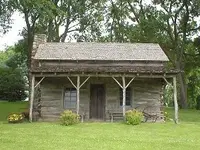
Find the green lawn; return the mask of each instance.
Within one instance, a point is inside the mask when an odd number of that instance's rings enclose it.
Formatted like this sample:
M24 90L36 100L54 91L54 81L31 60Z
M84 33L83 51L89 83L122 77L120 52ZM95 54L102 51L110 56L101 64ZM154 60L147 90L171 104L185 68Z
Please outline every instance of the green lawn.
M10 113L21 112L25 110L25 108L28 108L28 102L4 102L0 101L0 121L5 121L7 117Z
M136 126L131 126L120 123L83 123L76 125L67 127L63 126L56 123L34 123L12 124L8 124L4 122L0 122L0 149L13 150L13 149L18 150L85 150L99 150L103 149L108 150L133 150L131 149L140 150L182 150L186 150L191 149L196 150L200 149L200 112L193 110L180 110L180 124L177 125L172 122L162 123L144 123L140 125ZM174 112L171 108L166 110L171 114ZM1 109L2 107L0 102L0 109L1 113L3 112Z

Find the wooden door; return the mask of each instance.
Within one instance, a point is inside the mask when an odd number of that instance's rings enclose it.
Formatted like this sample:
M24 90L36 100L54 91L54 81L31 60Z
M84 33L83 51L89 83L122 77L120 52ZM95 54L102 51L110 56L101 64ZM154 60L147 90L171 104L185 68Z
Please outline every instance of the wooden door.
M105 109L105 90L104 85L100 84L93 84L92 86L91 84L90 96L91 94L90 99L90 118L93 119L104 119Z

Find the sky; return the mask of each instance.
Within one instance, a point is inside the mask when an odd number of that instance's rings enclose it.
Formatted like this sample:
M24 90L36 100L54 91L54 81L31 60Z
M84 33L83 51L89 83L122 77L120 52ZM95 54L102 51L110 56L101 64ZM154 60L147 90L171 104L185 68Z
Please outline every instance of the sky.
M12 27L9 32L8 32L4 35L0 36L0 50L5 50L6 47L14 45L18 40L22 39L22 38L19 34L21 30L22 32L23 27L27 26L26 25L24 21L23 16L16 12L17 13L14 13L12 17L13 21Z
M12 46L16 43L19 42L17 41L23 38L23 37L18 34L23 30L23 29L26 25L25 21L24 20L23 15L19 15L21 14L17 12L15 12L12 17L12 22L13 22L11 26L12 26L10 30L6 34L2 35L0 35L0 51L4 51L7 47ZM64 27L62 27L58 30L62 33L64 31ZM74 42L72 39L71 42Z

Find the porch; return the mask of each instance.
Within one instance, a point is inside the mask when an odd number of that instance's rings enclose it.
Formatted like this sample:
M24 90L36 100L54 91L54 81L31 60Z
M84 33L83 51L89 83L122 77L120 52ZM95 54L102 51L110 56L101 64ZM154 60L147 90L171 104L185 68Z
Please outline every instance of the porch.
M34 89L40 87L41 93L40 106L41 104L41 119L45 121L46 120L55 120L59 118L60 113L64 110L68 109L73 111L80 115L84 116L83 120L99 120L110 121L110 113L120 113L124 116L126 111L137 107L141 111L145 108L149 114L155 114L159 116L158 121L163 121L162 106L163 105L162 101L163 87L170 78L174 78L174 87L176 86L175 81L176 81L175 76L171 75L156 75L134 74L135 75L111 74L70 74L34 74L32 77L32 91L31 95L30 112L30 121L32 121L33 115L31 110L37 105L38 105L38 101L34 99ZM174 119L178 119L177 112L177 106L175 105L176 114ZM175 90L174 102L177 103L176 92Z

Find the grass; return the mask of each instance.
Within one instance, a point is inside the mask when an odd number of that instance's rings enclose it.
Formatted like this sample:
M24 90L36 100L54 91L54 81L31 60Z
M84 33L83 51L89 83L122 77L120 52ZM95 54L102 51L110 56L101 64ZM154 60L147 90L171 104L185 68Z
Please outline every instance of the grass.
M180 122L187 122L196 123L200 123L200 110L190 109L184 110L186 109L180 109L179 112L179 118ZM174 114L174 109L172 108L167 108L166 110L169 114L170 118L173 118Z
M28 108L28 102L10 102L0 101L0 121L5 121L7 117L10 113L21 112L25 110L25 108Z
M140 125L136 126L131 126L120 123L82 123L77 125L66 127L60 125L56 123L38 123L8 124L4 122L0 122L0 137L1 149L11 150L13 149L20 150L24 150L28 149L33 150L56 150L54 149L63 150L100 150L98 149L107 150L124 150L128 149L143 150L169 150L173 149L180 150L187 150L189 149L198 150L200 146L200 132L200 112L195 110L180 110L180 124L177 125L172 122L162 123L144 123ZM174 114L172 109L167 109L170 115ZM2 114L2 105L0 102L0 109Z

